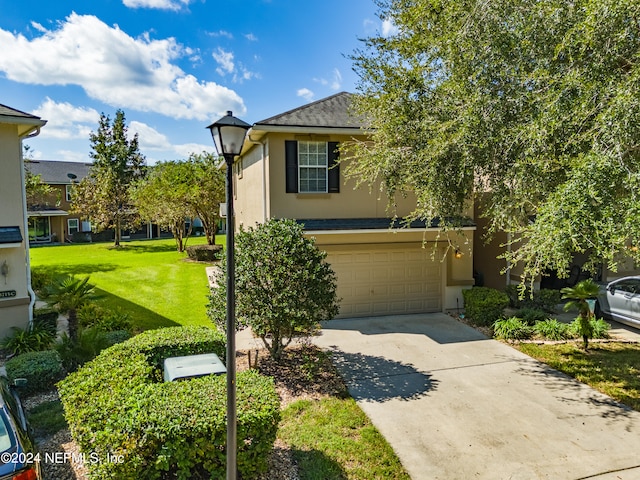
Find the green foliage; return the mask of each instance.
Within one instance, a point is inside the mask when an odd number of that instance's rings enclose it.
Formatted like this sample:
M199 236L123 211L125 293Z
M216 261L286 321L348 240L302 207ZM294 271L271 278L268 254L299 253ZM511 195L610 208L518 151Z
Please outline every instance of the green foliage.
M546 319L535 323L534 327L534 331L536 335L545 339L558 341L572 338L575 336L569 324L560 322L556 319Z
M56 382L60 380L64 375L63 365L59 354L54 350L46 350L44 351L30 352L19 355L9 360L5 365L8 379L12 382L18 378L23 378L27 379L27 384L22 391L27 395L47 391L53 389Z
M602 339L609 338L610 325L604 319L600 318L601 319L589 318L586 323L581 317L577 317L569 326L569 329L572 333L574 337L582 337L586 334L590 340L592 338Z
M416 194L417 206L411 218L447 218L462 214L477 191L484 192L479 207L489 221L489 233L503 230L511 233L512 245L506 259L511 267L518 262L528 281L550 269L566 275L576 251L588 255L587 269L603 262L614 268L620 252L639 258L640 252L629 252L627 244L640 244L640 167L640 116L638 68L640 41L636 28L640 5L636 0L603 1L591 0L530 2L525 0L506 0L438 2L430 0L381 0L379 16L397 26L397 34L371 36L351 57L360 80L354 108L365 119L372 140L351 145L354 160L345 170L371 185L380 180L390 194L410 191Z
M561 290L562 298L570 300L565 305L564 309L568 311L572 309L577 309L579 313L575 323L575 330L581 337L582 335L585 351L588 347L588 340L593 337L594 332L593 330L594 326L592 320L592 315L587 300L591 299L595 299L599 292L599 287L592 279L587 279L580 282L573 287L566 287Z
M225 174L223 170L219 168L219 159L210 153L204 152L198 154L191 154L188 160L194 172L193 195L190 201L196 216L201 220L208 245L215 245L215 235L219 218L220 203L224 202L226 198L225 179Z
M509 298L505 293L498 290L487 287L474 287L470 289L463 290L464 303L465 307L465 314L473 320L476 324L488 326L491 325L502 316L504 309L509 305Z
M58 384L61 399L72 434L83 452L93 453L103 460L109 455L121 455L122 462L98 462L88 465L92 479L147 479L172 478L183 480L194 478L224 478L225 467L226 411L226 380L224 375L203 377L177 382L161 383L161 365L166 357L213 352L221 356L226 348L223 337L212 329L191 327L177 327L145 332L125 342L112 346ZM265 470L280 418L279 400L272 380L253 371L243 371L237 375L237 409L238 441L238 468L242 478L251 478Z
M542 310L534 308L523 308L518 310L515 316L522 319L527 325L533 326L537 322L542 321L548 318L548 316L546 312Z
M105 339L108 346L111 346L125 341L131 338L131 333L126 330L114 330L112 331L104 332L103 335Z
M53 282L54 278L52 274L48 270L37 268L31 268L31 284L34 291L40 295L40 293L46 291L46 287Z
M54 347L59 354L66 371L71 372L76 370L82 365L97 356L101 351L110 346L103 332L93 327L88 329L80 329L78 333L77 338L73 339L68 335L64 334L58 343Z
M72 339L76 338L78 332L77 315L77 310L91 300L94 296L94 286L88 283L89 277L79 279L71 275L53 282L47 289L46 301L61 313L68 315L68 322L69 334Z
M52 345L56 333L52 333L47 327L36 326L35 324L30 328L24 329L17 327L11 327L13 333L3 339L0 345L3 349L8 351L11 355L18 355L30 352L46 350Z
M236 263L236 312L241 324L246 322L263 342L273 358L278 359L282 352L294 337L307 336L319 328L319 321L332 319L339 311L336 293L337 280L334 272L325 261L326 253L317 248L313 239L304 238L302 226L291 220L270 220L247 231L242 230L237 236ZM223 261L217 288L212 289L208 313L215 324L224 331L226 311L226 262Z
M130 139L123 110L117 110L113 122L105 113L101 114L97 131L90 134L91 151L90 155L93 160L88 176L75 186L72 201L73 212L81 214L91 219L92 225L99 231L112 228L115 233L115 246L120 246L121 230L128 228L136 228L139 221L139 217L130 199L130 189L135 180L142 177L145 160L139 149L137 132Z
M530 339L534 332L533 328L520 318L516 317L509 317L511 318L496 320L493 325L494 337L502 339L521 340Z
M94 328L102 332L107 332L121 330L132 331L133 327L133 323L129 314L120 308L111 309L103 305L95 303L87 303L78 309L77 315L80 328Z
M534 290L531 296L531 289L521 284L510 284L505 288L505 292L508 296L510 301L510 307L515 308L531 308L544 310L545 312L554 313L556 306L560 303L561 295L558 290L546 289Z
M27 417L30 424L33 429L36 436L49 436L54 434L63 429L67 428L67 424L64 418L63 408L60 400L54 400L41 403L30 409L27 413Z
M55 336L57 331L57 322L59 315L59 313L53 309L49 308L41 308L39 309L35 309L33 313L33 322L34 328L40 328L48 331Z
M210 262L212 263L221 259L222 255L222 246L218 245L196 245L194 246L190 246L186 248L187 253L190 259L197 261L204 262Z

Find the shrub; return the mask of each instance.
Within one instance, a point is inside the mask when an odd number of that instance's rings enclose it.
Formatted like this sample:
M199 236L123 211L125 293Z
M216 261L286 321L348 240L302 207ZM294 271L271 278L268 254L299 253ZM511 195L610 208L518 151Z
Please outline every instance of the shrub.
M474 287L463 291L465 307L465 314L473 320L476 324L488 326L491 325L502 316L503 311L509 304L509 298L505 293L498 290L486 287Z
M560 322L556 319L544 319L546 320L539 321L535 323L534 328L535 334L543 338L550 340L565 340L574 337L569 324Z
M517 317L511 317L506 319L500 319L493 324L494 334L495 338L505 339L522 340L531 338L534 330L521 319Z
M59 316L58 312L50 308L42 308L34 311L33 317L33 321L34 327L43 329L49 331L54 337L57 332L57 321Z
M609 338L610 324L601 318L597 319L590 317L587 330L590 334L590 338L602 339ZM582 336L585 328L579 316L568 326L573 337L578 337Z
M263 342L273 358L278 360L282 352L294 337L308 336L318 329L320 321L332 319L339 311L336 293L337 283L336 276L329 264L325 262L326 253L317 248L314 240L304 237L303 227L292 220L271 220L254 228L240 232L237 236L236 267L236 311L241 324L246 322ZM226 262L223 260L218 279L218 286L213 288L210 296L209 315L215 325L224 330L226 326L226 283L222 279L226 274Z
M194 245L186 248L187 253L189 257L193 260L204 262L214 262L221 259L222 247L221 245Z
M532 327L536 322L542 321L548 318L548 316L546 312L542 310L534 308L522 308L517 312L515 316L522 319L526 323Z
M11 327L13 333L3 339L0 346L15 356L29 352L34 352L46 350L51 346L56 335L51 332L49 328L43 327L35 324L30 328L24 329L17 327Z
M18 378L27 378L27 384L23 390L27 395L50 390L54 387L56 382L60 380L64 374L62 362L58 353L53 350L44 350L46 351L30 352L16 356L5 364L7 376L11 382Z
M125 341L132 337L128 330L115 330L108 332L104 332L103 335L105 339L108 346L111 346Z
M530 288L525 288L521 295L522 289L519 284L510 284L504 289L509 298L509 306L518 309L528 308L539 309L552 314L561 300L561 294L559 290L545 289L535 290L532 297Z
M70 372L77 370L82 365L97 356L101 351L110 346L105 338L104 333L97 329L93 328L79 330L77 337L75 340L65 333L56 345L56 350L60 355L65 369Z
M162 479L225 478L226 407L226 379L224 375L203 377L184 381L163 383L161 366L166 357L213 352L223 357L225 349L224 336L213 330L200 327L175 327L145 332L109 348L58 384L60 396L71 432L83 452L103 460L110 455L118 455L121 462L93 462L88 465L92 479ZM279 400L272 380L253 371L238 372L237 384L238 466L241 478L251 478L266 470L268 457L275 439L279 417Z
M31 270L31 285L34 291L40 294L46 291L47 286L53 282L54 278L52 274L47 270L35 268Z
M122 330L131 331L133 328L133 323L130 314L118 308L112 310L96 303L87 303L78 309L77 316L80 327L87 328L94 328L102 332L106 332Z

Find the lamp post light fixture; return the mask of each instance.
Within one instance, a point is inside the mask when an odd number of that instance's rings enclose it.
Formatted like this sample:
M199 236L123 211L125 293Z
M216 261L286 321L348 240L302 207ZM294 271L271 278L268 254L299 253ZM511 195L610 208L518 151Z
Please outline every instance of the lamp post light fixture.
M237 480L237 431L236 398L236 373L235 322L235 274L234 241L233 179L233 166L234 158L240 155L246 134L251 125L233 116L231 111L227 111L227 114L216 122L207 127L210 131L218 154L224 157L226 168L226 257L227 264L226 317L226 328L227 346L226 353L227 383L227 440L226 445L227 461L226 480Z

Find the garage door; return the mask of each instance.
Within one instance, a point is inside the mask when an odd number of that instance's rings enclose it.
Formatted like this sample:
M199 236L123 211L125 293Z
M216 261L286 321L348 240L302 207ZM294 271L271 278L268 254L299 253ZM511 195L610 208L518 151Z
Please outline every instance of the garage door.
M431 259L431 249L422 249L420 244L371 244L363 245L326 247L328 254L327 260L337 274L338 282L338 296L342 298L339 317L354 317L441 311L442 301L442 273L440 261Z

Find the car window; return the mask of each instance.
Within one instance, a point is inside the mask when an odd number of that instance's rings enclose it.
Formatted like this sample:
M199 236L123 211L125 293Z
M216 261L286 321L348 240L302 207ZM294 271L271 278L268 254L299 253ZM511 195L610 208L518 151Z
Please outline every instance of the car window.
M13 435L9 434L10 426L8 420L5 415L4 412L0 412L0 452L4 452L13 446Z
M638 293L638 281L633 279L628 280L624 280L614 285L616 290L617 291L628 293Z

